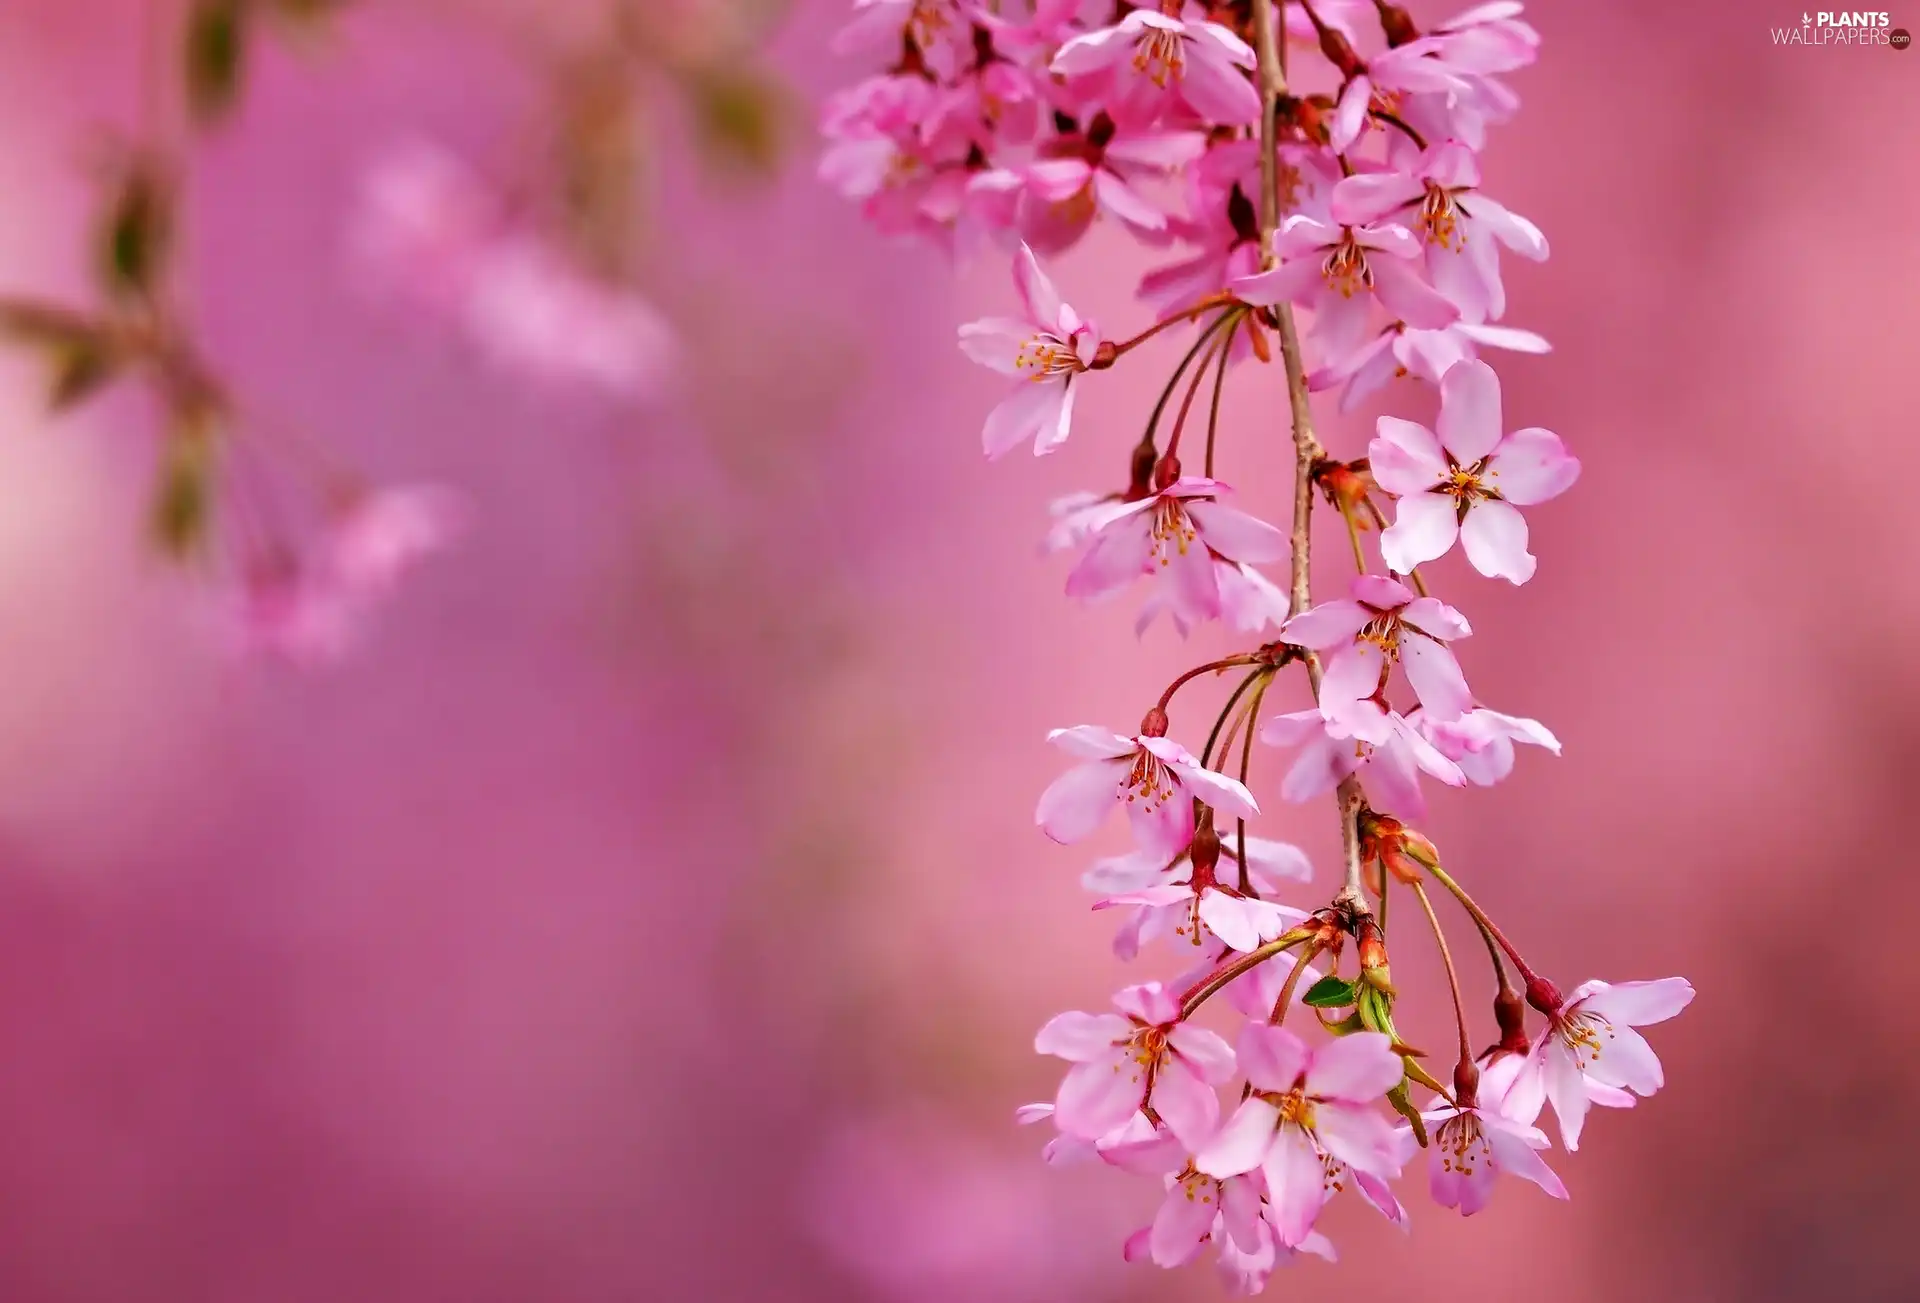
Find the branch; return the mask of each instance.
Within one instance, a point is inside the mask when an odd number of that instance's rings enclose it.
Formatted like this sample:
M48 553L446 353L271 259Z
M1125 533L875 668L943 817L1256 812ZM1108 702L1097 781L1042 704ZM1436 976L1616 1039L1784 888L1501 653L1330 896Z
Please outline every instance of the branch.
M1283 302L1273 308L1288 391L1296 459L1291 555L1290 615L1297 615L1310 605L1310 529L1313 498L1313 467L1326 453L1314 431L1300 343L1291 305ZM1277 37L1276 0L1256 0L1253 9L1261 100L1261 169L1262 183L1260 229L1263 268L1277 264L1273 244L1281 210L1278 163L1278 103L1288 88ZM1356 779L1347 777L1337 791L1342 823L1345 883L1336 903L1355 916L1372 913L1364 895L1357 818L1365 797ZM1317 658L1308 658L1308 670L1316 700L1320 693L1321 671Z

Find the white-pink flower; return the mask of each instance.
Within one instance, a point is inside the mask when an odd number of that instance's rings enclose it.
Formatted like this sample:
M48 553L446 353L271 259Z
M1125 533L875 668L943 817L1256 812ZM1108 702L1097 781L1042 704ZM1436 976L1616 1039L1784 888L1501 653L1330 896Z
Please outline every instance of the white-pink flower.
M1527 523L1517 508L1545 502L1564 492L1578 477L1580 465L1554 433L1534 426L1503 434L1500 385L1495 371L1482 361L1460 361L1444 375L1437 433L1413 421L1381 416L1368 458L1376 482L1399 497L1395 521L1381 536L1381 554L1390 567L1401 573L1447 554L1458 537L1475 570L1519 585L1532 577L1537 562L1527 549Z
M1209 1238L1228 1238L1244 1253L1257 1254L1261 1247L1262 1200L1258 1183L1245 1175L1222 1180L1189 1169L1169 1179L1168 1188L1149 1230L1145 1248L1154 1264L1166 1268L1180 1267L1196 1258Z
M1282 797L1294 803L1304 802L1333 790L1346 777L1364 771L1369 802L1381 811L1416 818L1425 815L1426 805L1417 777L1422 771L1454 787L1467 782L1458 765L1436 749L1409 721L1391 710L1383 716L1388 735L1378 743L1356 738L1328 720L1318 708L1271 717L1260 731L1260 741L1277 746L1298 746L1302 748L1282 782Z
M1234 1049L1216 1034L1180 1020L1180 999L1156 981L1121 989L1113 999L1120 1014L1061 1013L1048 1022L1036 1036L1035 1051L1073 1062L1055 1101L1054 1120L1064 1132L1095 1140L1109 1135L1149 1104L1189 1150L1211 1136L1219 1122L1219 1103L1214 1088L1232 1079L1235 1071Z
M1470 625L1456 609L1431 597L1421 597L1394 579L1363 574L1353 581L1351 597L1319 604L1289 621L1282 631L1283 641L1323 653L1331 652L1319 696L1320 711L1337 731L1376 744L1386 742L1395 730L1384 694L1393 663L1400 663L1429 720L1455 720L1473 707L1472 695L1449 643L1471 635Z
M350 594L375 597L390 590L407 570L432 553L442 550L465 529L469 512L464 497L436 485L364 491L355 495L334 517L325 561L330 574Z
M1295 1247L1306 1241L1327 1198L1327 1157L1385 1181L1399 1175L1403 1151L1392 1127L1374 1106L1403 1079L1404 1066L1385 1034L1356 1032L1315 1048L1284 1028L1254 1022L1243 1029L1238 1048L1240 1067L1253 1089L1231 1119L1194 1154L1197 1170L1223 1179L1260 1169L1264 1173L1272 1222L1282 1244Z
M1072 843L1091 835L1117 806L1126 808L1136 841L1143 849L1162 851L1170 858L1188 845L1194 830L1192 800L1197 798L1229 819L1256 816L1259 806L1243 784L1205 768L1185 747L1164 736L1124 736L1096 726L1086 725L1054 730L1047 740L1085 761L1061 776L1041 795L1035 821L1055 842Z
M1103 897L1093 908L1132 910L1114 937L1114 953L1124 961L1135 958L1143 944L1168 936L1198 947L1213 936L1233 950L1245 951L1276 937L1305 917L1303 913L1268 900L1280 880L1307 881L1312 870L1306 855L1293 845L1250 835L1246 837L1247 883L1254 895L1240 893L1239 838L1231 829L1220 841L1221 864L1215 869L1221 881L1193 890L1190 852L1184 852L1169 866L1165 854L1143 849L1099 860L1082 878L1082 885Z
M1185 20L1150 9L1136 9L1116 24L1074 38L1062 46L1051 62L1052 72L1071 79L1100 79L1104 100L1117 116L1133 121L1158 115L1169 96L1176 96L1204 121L1226 125L1250 123L1260 112L1260 99L1248 73L1257 63L1253 49L1231 31L1213 22Z
M1509 1089L1502 1107L1510 1116L1530 1123L1539 1114L1542 1097L1554 1106L1566 1150L1576 1151L1585 1116L1593 1100L1589 1084L1649 1097L1665 1083L1659 1057L1634 1027L1659 1023L1678 1015L1692 1000L1695 990L1684 978L1673 978L1610 984L1596 980L1580 985L1559 1010L1549 1016L1549 1024Z
M1515 761L1515 743L1524 743L1541 747L1559 756L1562 746L1552 732L1536 720L1511 716L1483 708L1470 711L1456 720L1440 723L1427 719L1422 712L1413 722L1441 753L1456 763L1471 784L1490 787L1510 775Z
M1275 561L1288 556L1289 538L1277 528L1221 502L1231 489L1216 480L1185 476L1136 501L1114 503L1086 519L1091 545L1069 576L1066 591L1072 597L1091 600L1107 596L1145 575L1158 578L1156 595L1184 627L1221 616L1224 609L1218 559L1229 563Z
M989 318L960 327L960 346L972 360L1021 380L1012 393L990 413L982 436L988 457L999 458L1023 441L1033 439L1036 456L1055 451L1069 436L1073 403L1073 381L1095 362L1101 341L1097 328L1064 302L1051 281L1039 267L1031 249L1022 244L1015 257L1014 280L1025 314L1022 319Z
M1332 212L1337 221L1355 224L1388 220L1408 224L1425 247L1427 268L1436 289L1458 306L1466 320L1479 322L1500 318L1505 312L1505 294L1499 271L1497 245L1537 262L1548 257L1548 241L1535 225L1478 191L1480 175L1477 157L1458 141L1445 141L1428 149L1401 168L1356 174L1341 181L1332 194Z
M1275 269L1233 282L1231 289L1238 298L1257 307L1292 302L1314 311L1313 337L1331 354L1343 355L1360 346L1366 338L1372 300L1376 297L1391 315L1413 327L1437 329L1458 320L1460 309L1423 280L1414 267L1421 245L1405 227L1390 223L1354 226L1337 225L1303 213L1286 218L1275 238L1275 251L1282 261Z
M1566 1187L1536 1151L1547 1148L1550 1142L1543 1131L1505 1116L1499 1109L1438 1103L1421 1117L1434 1129L1429 1149L1429 1187L1435 1202L1470 1217L1489 1204L1497 1174L1503 1172L1531 1182L1556 1199L1568 1199Z

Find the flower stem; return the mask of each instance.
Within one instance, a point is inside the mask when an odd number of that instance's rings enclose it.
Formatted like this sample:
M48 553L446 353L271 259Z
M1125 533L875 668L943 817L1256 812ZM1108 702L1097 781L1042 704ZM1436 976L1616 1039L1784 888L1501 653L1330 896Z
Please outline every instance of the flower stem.
M1279 338L1288 391L1296 458L1289 613L1296 616L1310 605L1310 526L1314 491L1312 468L1326 453L1314 431L1300 343L1291 304L1281 303L1271 309ZM1278 159L1278 103L1288 88L1277 34L1277 6L1274 0L1254 0L1253 13L1259 87L1262 104L1260 132L1261 174L1260 235L1263 267L1270 269L1278 262L1273 246L1281 205ZM1351 916L1371 915L1362 885L1357 818L1365 797L1356 779L1350 776L1340 783L1337 794L1341 814L1346 883L1335 903ZM1317 701L1321 675L1317 657L1307 662Z
M1517 949L1463 888L1440 867L1428 865L1428 872L1456 898L1484 931L1512 961L1524 982L1532 984L1540 980Z
M1307 966L1320 952L1321 947L1316 943L1303 950L1296 961L1277 998L1269 1020L1274 1027L1282 1024L1299 981Z
M1220 350L1215 377L1208 423L1204 462L1204 475L1210 479L1214 477L1215 449L1226 372L1230 361L1233 339L1241 321L1241 316L1235 313L1235 324L1228 328Z
M1113 353L1116 358L1124 355L1172 326L1190 322L1209 309L1220 305L1231 298L1223 292L1207 296L1189 307L1162 320L1135 336L1114 346Z
M1409 884L1429 922L1436 940L1447 977L1457 1024L1461 1062L1472 1063L1473 1056L1467 1018L1456 970L1445 933L1422 883L1417 881Z
M1157 704L1157 708L1164 712L1179 689L1187 683L1202 675L1232 668L1260 664L1253 656L1243 653L1199 666L1180 675L1165 691Z
M1294 929L1252 951L1241 954L1201 982L1182 999L1181 1020L1189 1019L1199 1007L1236 979L1277 955L1314 937L1317 930L1303 927Z
M1211 730L1201 756L1202 767L1209 767L1214 748L1237 702L1262 676L1272 672L1263 667L1256 670L1241 681L1224 705Z

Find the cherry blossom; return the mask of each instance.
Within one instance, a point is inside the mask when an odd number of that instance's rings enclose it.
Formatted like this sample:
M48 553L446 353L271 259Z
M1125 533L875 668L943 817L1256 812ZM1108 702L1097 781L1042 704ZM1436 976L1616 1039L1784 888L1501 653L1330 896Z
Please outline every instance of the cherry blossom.
M1179 1000L1156 981L1122 989L1113 1000L1120 1014L1063 1013L1050 1020L1036 1036L1035 1051L1069 1060L1075 1065L1063 1080L1055 1105L1054 1121L1065 1131L1094 1141L1108 1135L1149 1104L1182 1143L1190 1147L1210 1137L1218 1123L1219 1106L1214 1087L1232 1079L1235 1071L1234 1049L1216 1034L1180 1020Z
M1459 308L1466 319L1477 322L1502 317L1506 298L1499 272L1496 245L1503 245L1522 256L1538 262L1548 257L1548 243L1538 228L1479 191L1480 173L1477 157L1463 144L1449 139L1431 147L1401 168L1354 175L1340 182L1332 194L1331 209L1336 221L1356 225L1389 220L1409 225L1425 249L1426 267L1436 289Z
M1676 978L1609 984L1595 979L1575 989L1564 1005L1549 1015L1549 1026L1506 1095L1505 1108L1511 1117L1529 1119L1538 1115L1542 1095L1555 1108L1565 1149L1576 1151L1587 1110L1593 1102L1587 1082L1644 1096L1653 1095L1665 1082L1660 1060L1635 1027L1668 1021L1691 1003L1695 990L1684 978Z
M1537 721L1478 708L1451 722L1435 723L1422 715L1413 722L1441 753L1456 763L1470 784L1489 787L1503 780L1511 773L1515 760L1515 743L1539 746L1559 756L1562 746L1552 732Z
M1232 292L1243 301L1260 307L1295 302L1315 313L1314 337L1331 353L1345 353L1364 340L1374 297L1391 315L1413 327L1433 329L1449 325L1460 317L1460 309L1423 281L1410 264L1420 253L1420 244L1404 226L1388 223L1347 227L1304 214L1294 214L1281 223L1274 245L1281 262L1275 269L1233 282Z
M1349 736L1381 744L1396 730L1382 696L1393 664L1400 663L1429 720L1455 720L1472 707L1472 695L1449 644L1472 633L1462 614L1434 598L1419 596L1395 580L1366 574L1353 581L1351 598L1323 603L1290 620L1281 632L1285 641L1320 652L1332 652L1321 688L1320 707L1327 720Z
M1091 725L1053 730L1048 740L1084 761L1060 777L1043 793L1036 811L1036 822L1055 842L1072 843L1091 835L1116 807L1125 807L1138 845L1175 854L1191 840L1193 827L1192 800L1201 800L1227 818L1256 816L1259 806L1242 783L1207 769L1185 748L1167 737L1144 734L1128 737Z
M1437 433L1410 420L1381 416L1368 456L1374 478L1385 490L1400 495L1394 523L1381 536L1382 553L1388 565L1401 573L1445 555L1458 537L1476 571L1521 584L1532 577L1537 562L1527 550L1527 525L1517 507L1535 505L1558 496L1576 481L1580 467L1555 434L1535 426L1503 434L1500 384L1492 368L1481 361L1462 361L1445 374Z
M1255 52L1233 32L1213 22L1186 20L1149 9L1137 9L1116 24L1077 36L1062 46L1051 62L1052 71L1070 79L1098 80L1098 97L1120 116L1137 119L1159 116L1167 96L1176 95L1202 120L1228 125L1250 122L1260 113L1260 101L1246 72L1255 65Z
M1021 380L1014 391L989 415L982 438L989 458L1001 457L1019 443L1032 438L1036 456L1055 451L1069 436L1073 404L1073 381L1095 363L1101 341L1097 328L1062 300L1052 282L1039 267L1032 250L1022 245L1015 257L1014 278L1025 316L1020 319L996 318L977 321L960 329L961 348L975 361Z
M1472 1216L1489 1205L1496 1176L1503 1172L1533 1183L1555 1199L1569 1198L1563 1183L1536 1151L1548 1148L1550 1140L1536 1128L1514 1121L1495 1109L1438 1103L1421 1117L1433 1130L1429 1151L1429 1186L1436 1204L1457 1210L1464 1216Z
M1262 1170L1280 1243L1296 1247L1307 1239L1326 1199L1324 1155L1386 1181L1398 1176L1401 1163L1394 1131L1375 1107L1382 1096L1401 1082L1405 1070L1386 1035L1360 1032L1315 1048L1284 1028L1252 1023L1242 1033L1238 1048L1241 1069L1254 1089L1230 1120L1195 1153L1195 1167L1220 1179Z
M1304 802L1332 791L1348 776L1364 775L1372 804L1389 812L1420 818L1428 808L1417 777L1421 771L1454 787L1467 782L1459 766L1434 747L1411 722L1392 710L1383 715L1387 736L1379 743L1357 738L1330 722L1318 708L1271 717L1261 729L1260 740L1274 746L1302 748L1282 782L1281 793L1289 802Z
M1232 491L1225 483L1198 477L1182 477L1138 501L1114 503L1087 521L1088 549L1067 579L1067 595L1082 599L1099 599L1145 575L1158 578L1158 596L1184 626L1220 617L1224 608L1218 560L1243 563L1281 560L1288 554L1289 542L1284 532L1220 501Z
M446 547L465 529L469 512L463 497L438 486L368 490L354 494L333 520L326 566L348 593L375 595L388 592L417 561Z

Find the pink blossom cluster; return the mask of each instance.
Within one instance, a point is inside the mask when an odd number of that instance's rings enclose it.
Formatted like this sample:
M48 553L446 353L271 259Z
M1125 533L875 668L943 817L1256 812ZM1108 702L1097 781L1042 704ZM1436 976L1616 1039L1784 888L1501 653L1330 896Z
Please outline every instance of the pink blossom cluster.
M1482 350L1547 351L1540 337L1506 326L1500 250L1543 261L1546 237L1480 188L1486 134L1520 105L1502 77L1535 62L1541 42L1516 3L1488 3L1426 29L1388 0L1231 0L1144 5L1093 0L859 0L839 48L868 58L871 74L826 105L823 175L887 234L920 237L958 254L998 248L1012 259L1017 312L961 328L961 348L1009 384L982 431L989 458L1028 444L1044 455L1069 442L1080 388L1161 336L1188 340L1113 490L1057 502L1048 547L1075 554L1066 593L1093 602L1144 587L1140 628L1164 613L1181 634L1212 620L1271 640L1181 674L1128 732L1081 724L1050 735L1074 763L1040 795L1035 821L1054 842L1081 843L1123 810L1133 849L1093 864L1084 883L1120 921L1113 948L1123 960L1168 953L1170 976L1128 984L1105 1011L1060 1013L1040 1030L1035 1049L1070 1064L1052 1102L1021 1109L1021 1120L1052 1125L1047 1160L1091 1159L1156 1180L1163 1194L1150 1222L1124 1245L1127 1258L1173 1268L1210 1252L1231 1288L1250 1293L1299 1255L1334 1256L1317 1222L1328 1202L1348 1190L1402 1227L1410 1218L1393 1185L1423 1149L1433 1201L1469 1216L1486 1206L1501 1172L1565 1198L1539 1117L1551 1103L1564 1149L1576 1149L1591 1106L1625 1107L1663 1085L1661 1063L1636 1028L1673 1018L1693 997L1683 978L1559 988L1541 975L1420 831L1429 780L1452 788L1499 783L1514 769L1517 743L1560 753L1545 725L1486 706L1462 667L1471 623L1421 569L1458 550L1479 575L1521 586L1535 575L1527 514L1573 486L1581 465L1549 429L1510 425L1499 378ZM1275 361L1286 370L1296 464L1291 531L1261 519L1216 476L1222 391L1233 368ZM1112 335L1067 302L1041 265L1104 221L1133 234L1157 261L1138 291L1154 318L1133 336ZM1317 909L1282 902L1312 876L1302 851L1247 828L1264 817L1251 773L1254 738L1291 751L1276 786L1293 803L1333 794L1344 847L1343 886ZM1390 896L1396 927L1430 930L1445 961L1460 1053L1445 1081L1397 1031L1387 929ZM1312 395L1334 391L1343 410L1398 376L1423 381L1439 402L1430 423L1383 415L1363 456L1334 457L1312 429ZM1338 510L1357 566L1345 596L1313 603L1307 563L1315 498ZM1477 1049L1454 956L1486 954L1496 1039ZM1232 672L1239 685L1182 743L1173 736L1176 697L1192 683ZM1311 692L1305 708L1262 715L1269 690L1291 673ZM1473 944L1453 947L1430 892L1449 896Z
M666 386L679 353L674 331L659 311L628 288L603 282L583 272L559 245L513 215L510 206L455 154L421 140L393 146L367 173L352 238L355 261L376 290L396 294L442 317L487 361L515 374L628 400L653 399Z

